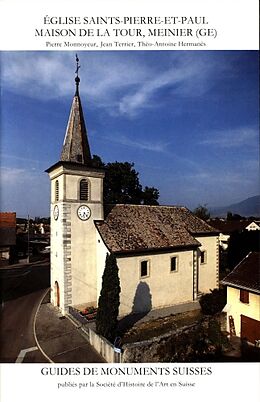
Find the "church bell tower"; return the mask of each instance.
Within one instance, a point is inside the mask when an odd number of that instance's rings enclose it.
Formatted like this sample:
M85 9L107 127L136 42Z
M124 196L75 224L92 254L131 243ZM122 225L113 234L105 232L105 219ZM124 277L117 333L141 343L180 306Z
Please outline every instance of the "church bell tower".
M95 220L103 220L103 186L104 170L93 167L91 155L79 92L80 79L78 74L79 70L79 60L76 54L77 67L75 80L76 90L73 99L60 159L57 163L46 170L51 180L51 297L52 304L60 309L63 314L67 314L69 306L84 304L96 304L97 298L96 235Z

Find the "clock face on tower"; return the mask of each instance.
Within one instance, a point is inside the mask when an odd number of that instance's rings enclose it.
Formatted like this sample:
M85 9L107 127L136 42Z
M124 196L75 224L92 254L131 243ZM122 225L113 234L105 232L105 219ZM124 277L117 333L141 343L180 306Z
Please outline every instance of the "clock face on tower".
M82 220L85 221L89 219L91 215L91 211L89 207L86 205L82 205L78 208L77 213L78 217Z
M54 219L57 220L59 216L59 209L58 205L56 205L54 206L53 215Z

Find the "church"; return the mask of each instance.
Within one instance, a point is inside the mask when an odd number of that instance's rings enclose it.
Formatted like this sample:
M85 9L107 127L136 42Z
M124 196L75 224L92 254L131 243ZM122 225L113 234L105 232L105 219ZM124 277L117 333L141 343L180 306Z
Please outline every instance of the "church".
M107 253L113 252L117 260L121 288L119 316L123 316L132 312L143 312L184 303L196 302L201 294L218 287L219 281L219 243L218 232L206 223L192 214L186 207L172 206L131 205L127 204L103 205L103 182L105 175L104 170L92 166L92 159L79 91L80 79L78 75L78 58L75 82L76 90L73 99L65 136L59 161L46 170L49 175L51 183L51 302L65 315L71 306L97 306L102 284L102 277Z

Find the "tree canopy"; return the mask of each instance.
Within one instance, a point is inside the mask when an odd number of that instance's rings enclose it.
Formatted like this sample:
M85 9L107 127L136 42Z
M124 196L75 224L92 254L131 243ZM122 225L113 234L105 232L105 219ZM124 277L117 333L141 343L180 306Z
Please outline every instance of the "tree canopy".
M200 205L196 208L195 208L193 212L194 214L195 215L201 219L205 221L209 219L210 217L210 213L206 206L207 205Z
M125 204L135 204L154 205L158 205L159 190L153 187L142 186L139 181L139 173L134 168L134 163L124 162L114 162L105 164L99 156L94 155L92 161L94 167L104 168L106 172L104 183L104 202L108 204L114 204L118 203Z
M103 336L109 340L113 342L116 334L117 324L117 319L119 310L120 300L120 284L116 259L113 253L107 254L106 258L105 267L102 279L102 287L99 299L96 320L96 329L97 333Z

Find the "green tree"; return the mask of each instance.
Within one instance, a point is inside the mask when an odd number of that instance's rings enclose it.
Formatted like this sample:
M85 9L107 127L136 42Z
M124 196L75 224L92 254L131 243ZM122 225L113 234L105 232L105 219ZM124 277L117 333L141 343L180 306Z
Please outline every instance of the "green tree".
M119 309L120 301L119 297L120 293L120 284L116 259L113 253L107 254L106 258L105 267L102 279L102 287L99 299L96 320L96 329L97 333L103 336L109 340L113 342L115 338L117 326L117 320Z
M139 173L134 168L134 163L124 162L114 162L105 164L99 156L93 154L92 162L94 167L102 168L105 170L104 189L104 202L107 204L135 204L158 205L159 191L154 187L147 187L143 188L139 181Z
M208 315L213 315L222 311L226 304L226 289L214 289L210 291L211 293L204 294L200 299L199 301L201 308L202 313Z
M227 216L226 220L231 221L235 221L243 219L245 219L245 218L238 214L233 214L233 213L229 211L227 212Z
M159 190L153 187L149 187L145 186L144 190L142 192L142 204L147 205L158 205L158 201L157 201L159 197Z
M210 213L206 206L206 204L202 205L198 205L198 207L194 209L193 213L198 217L203 220L205 221L209 219L210 217Z
M93 155L92 159L92 163L93 167L99 168L103 168L105 167L105 163L102 160L98 155Z
M106 164L106 174L104 182L104 199L105 203L139 204L142 196L142 187L139 182L138 174L134 168L134 164L126 162L114 162Z

